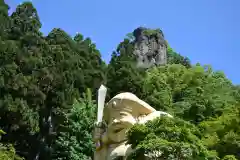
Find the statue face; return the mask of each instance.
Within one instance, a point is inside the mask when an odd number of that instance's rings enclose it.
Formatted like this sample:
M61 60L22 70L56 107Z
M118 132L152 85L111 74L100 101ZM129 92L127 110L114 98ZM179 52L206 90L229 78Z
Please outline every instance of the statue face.
M115 111L117 112L111 113L110 119L109 123L110 122L108 126L108 130L113 133L117 133L116 134L123 129L129 128L133 126L136 122L135 118L133 117L131 113L124 111L119 111L121 112Z
M126 131L133 126L137 122L135 118L132 114L131 111L123 109L126 107L124 106L116 106L115 105L116 109L111 109L111 112L109 116L110 116L108 122L108 129L107 127L108 136L110 140L115 142L119 142L126 139ZM124 103L120 105L126 105ZM117 108L119 107L120 109Z

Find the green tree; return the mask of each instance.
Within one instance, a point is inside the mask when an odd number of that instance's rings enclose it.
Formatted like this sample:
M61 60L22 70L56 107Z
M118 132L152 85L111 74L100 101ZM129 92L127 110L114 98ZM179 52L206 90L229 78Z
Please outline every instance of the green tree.
M17 7L16 11L10 17L12 27L10 29L6 38L0 37L0 105L1 112L0 115L0 125L8 134L2 137L4 142L11 142L15 147L19 154L27 159L50 159L52 152L52 144L55 143L56 138L61 130L61 126L67 118L66 115L71 109L75 98L77 97L88 88L94 89L99 87L104 80L104 70L105 64L101 59L101 55L89 38L82 41L81 44L60 29L53 29L46 38L42 34L39 30L41 26L36 10L29 1Z
M0 65L0 73L1 77L0 88L0 105L1 111L0 115L1 119L1 128L9 134L3 136L3 141L12 143L17 145L14 146L21 156L28 157L29 153L33 153L37 141L35 133L39 131L39 119L38 110L45 96L39 88L37 84L38 82L34 74L42 64L41 58L39 56L41 51L37 52L36 46L40 45L44 42L38 40L36 35L38 34L37 29L33 32L21 26L24 25L31 26L28 22L31 18L31 14L37 14L35 11L33 6L29 3L25 3L18 6L16 10L10 18L11 26L7 33L7 36L1 40ZM16 28L18 32L14 32Z
M84 81L85 83L84 85L91 89L95 91L99 88L101 84L105 84L106 82L106 73L107 66L105 62L101 59L101 55L99 51L99 50L96 49L96 45L93 43L92 43L90 38L85 38L85 40L81 34L78 34L74 37L75 43L76 41L74 49L81 57L82 69L84 69L84 73L87 73L84 75L80 75L84 77ZM94 91L93 97L94 96L96 96Z
M176 118L161 117L149 122L145 125L136 125L132 127L128 133L128 143L131 144L134 151L129 158L135 160L143 160L144 156L153 159L166 159L187 160L199 160L203 159L214 160L218 159L216 152L208 150L201 142L200 137L200 132L194 125L180 119Z
M12 39L18 39L22 37L24 35L28 33L32 33L31 34L35 33L40 33L39 30L41 27L41 23L36 9L31 2L25 2L20 5L18 5L15 11L15 12L12 13L11 18L12 23L10 32L11 32Z
M202 141L209 149L213 149L216 150L221 158L227 155L232 155L236 157L238 159L240 159L239 151L240 149L240 110L239 106L235 106L235 107L228 111L225 111L223 115L219 117L211 119L207 121L202 122L199 126L203 136Z
M184 57L181 55L175 52L169 45L168 43L167 46L167 63L170 64L181 64L186 67L189 68L191 67L191 64L189 58L185 57Z
M131 32L127 34L126 35L126 39L127 39L132 42L136 39L135 38L132 32Z
M3 1L5 0L0 0L0 23L1 21L0 30L0 35L2 38L6 38L7 34L6 36L7 30L8 30L10 26L8 25L10 24L8 14L9 6Z
M53 159L62 160L67 160L65 159L74 160L86 160L91 159L91 158L93 154L93 148L94 150L92 139L92 133L96 116L96 106L92 100L91 98L92 96L90 90L88 90L88 94L84 94L84 98L80 98L79 100L76 100L71 111L68 115L67 121L63 130L59 135L56 142L55 147L56 152L53 155Z
M6 17L8 17L8 13L9 7L5 2L5 0L0 0L0 14Z
M143 89L144 99L157 109L166 111L171 112L177 116L181 117L194 123L200 122L207 118L215 116L221 115L225 108L233 106L236 102L235 96L235 91L233 90L233 86L230 81L226 78L224 74L220 72L213 72L211 68L207 66L203 67L199 65L194 66L191 68L186 68L184 65L177 64L170 65L152 68L152 69L148 71L144 81Z
M0 159L3 160L22 160L24 159L20 157L16 154L15 147L14 149L13 145L9 144L4 144L0 143ZM2 134L7 134L4 131L0 130L0 139L1 141Z
M238 160L234 157L236 156L230 155L225 156L222 160Z
M107 69L107 86L109 89L109 93L110 97L115 96L117 93L122 92L132 92L139 96L141 96L141 92L142 80L144 74L145 74L144 70L140 69L136 67L135 58L133 54L132 55L133 50L133 46L131 42L127 39L125 39L122 43L121 42L114 53L113 51L112 57Z

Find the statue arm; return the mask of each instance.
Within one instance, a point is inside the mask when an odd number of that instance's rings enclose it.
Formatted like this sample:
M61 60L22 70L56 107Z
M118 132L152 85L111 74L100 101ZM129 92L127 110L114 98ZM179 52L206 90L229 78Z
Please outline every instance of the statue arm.
M94 130L93 140L96 146L96 149L94 153L94 160L102 160L106 158L107 150L107 144L106 127L102 125L96 125L95 129Z
M155 119L156 118L163 116L167 116L172 118L173 117L169 114L165 112L157 111L155 111L149 114L144 117L142 117L139 121L140 124L143 124L147 122Z
M103 146L107 145L108 141L108 137L106 131L106 125L102 123L100 124L95 125L94 133L93 136L93 140L96 146L96 150L100 150Z

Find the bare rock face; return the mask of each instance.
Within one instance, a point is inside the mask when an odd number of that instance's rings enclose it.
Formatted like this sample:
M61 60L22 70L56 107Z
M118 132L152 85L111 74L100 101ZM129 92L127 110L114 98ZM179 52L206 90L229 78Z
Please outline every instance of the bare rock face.
M164 36L161 30L151 30L146 28L140 27L136 29L135 29L133 33L134 38L135 36L134 47L134 55L136 55L137 61L137 66L139 67L148 68L155 65L165 65L167 62L167 54L166 56L167 47L166 40L165 42Z

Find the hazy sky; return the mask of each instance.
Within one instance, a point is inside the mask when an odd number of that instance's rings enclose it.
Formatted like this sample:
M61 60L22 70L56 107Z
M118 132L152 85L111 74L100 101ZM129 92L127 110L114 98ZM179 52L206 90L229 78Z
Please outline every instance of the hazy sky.
M152 28L161 28L163 31L167 40L172 48L183 55L189 57L192 63L211 64L215 70L220 70L224 71L228 78L232 80L234 84L240 84L240 54L239 50L240 46L240 0L144 0L56 0L31 0L37 9L42 23L42 32L46 34L55 27L61 28L71 35L79 32L86 37L90 37L100 51L104 60L108 62L111 57L111 53L123 39L127 33L131 32L136 28L140 26L144 26ZM5 0L11 7L10 12L14 11L15 7L23 0Z

